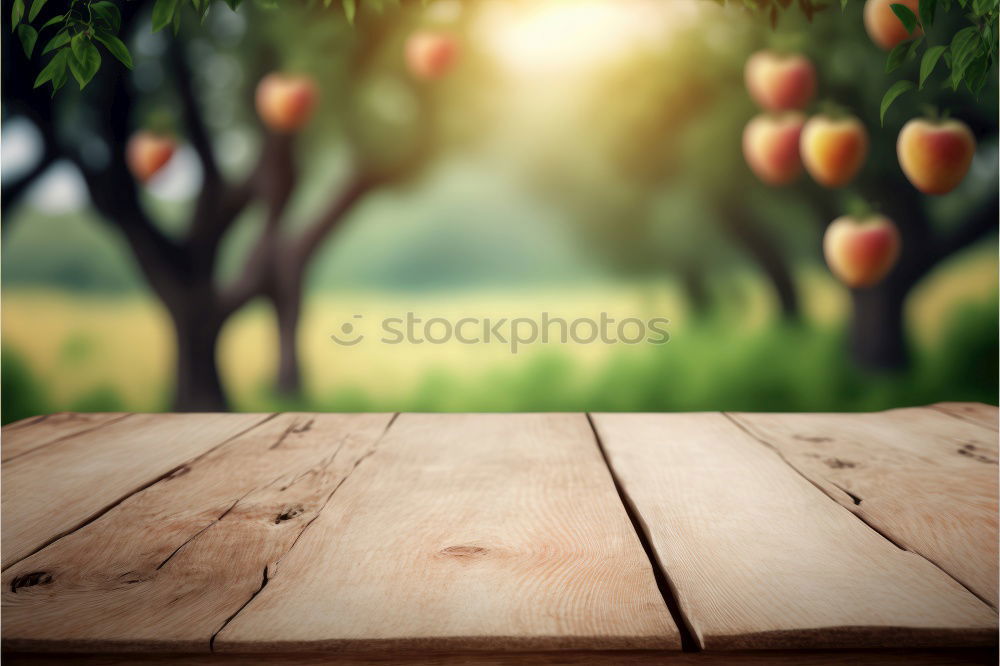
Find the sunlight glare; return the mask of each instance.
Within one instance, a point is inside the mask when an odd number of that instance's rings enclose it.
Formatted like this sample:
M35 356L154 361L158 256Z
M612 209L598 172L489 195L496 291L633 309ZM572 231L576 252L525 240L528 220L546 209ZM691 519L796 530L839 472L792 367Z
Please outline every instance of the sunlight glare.
M663 38L686 17L695 12L694 3L677 0L670 2L616 2L596 0L567 1L563 0L530 4L495 3L485 17L484 36L499 63L505 68L518 75L542 75L580 73L627 56L643 45Z

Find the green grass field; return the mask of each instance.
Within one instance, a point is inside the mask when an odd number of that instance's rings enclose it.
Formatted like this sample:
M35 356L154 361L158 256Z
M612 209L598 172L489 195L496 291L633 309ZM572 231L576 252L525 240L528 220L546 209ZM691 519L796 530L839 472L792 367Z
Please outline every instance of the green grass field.
M862 410L961 398L995 402L997 387L997 258L982 250L953 261L926 281L908 302L907 321L915 354L911 370L893 376L867 375L851 368L840 328L848 313L846 294L819 270L800 275L807 323L797 326L776 326L767 290L749 275L741 284L736 305L709 320L693 321L678 289L669 282L541 290L481 291L410 295L379 293L318 294L309 299L299 335L307 395L294 403L277 398L269 388L276 362L275 335L270 310L256 303L237 315L223 332L219 355L224 380L235 409L394 410ZM21 287L4 290L4 422L32 413L63 410L111 410L159 411L169 408L173 340L165 312L152 300L137 294L102 296ZM532 344L514 355L502 344L387 345L376 342L343 348L328 337L355 313L370 322L409 311L427 316L535 317L544 311L567 318L597 317L603 310L616 317L669 317L671 340L666 345Z

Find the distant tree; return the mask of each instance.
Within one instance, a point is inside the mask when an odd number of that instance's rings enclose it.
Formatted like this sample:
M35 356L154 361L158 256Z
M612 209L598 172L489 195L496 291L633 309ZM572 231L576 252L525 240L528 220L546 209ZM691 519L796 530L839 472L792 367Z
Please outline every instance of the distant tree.
M125 239L150 287L169 312L176 337L176 380L172 407L179 411L223 410L229 406L215 359L218 337L225 322L252 299L263 298L274 308L279 334L278 389L285 394L299 395L302 381L296 341L306 272L319 247L364 197L374 190L413 176L430 157L435 145L432 95L417 83L410 87L418 114L400 149L375 157L359 131L341 133L351 156L350 174L330 176L328 204L306 225L294 224L288 207L299 185L306 181L299 169L300 143L295 135L256 130L264 139L255 165L241 178L223 173L207 108L192 71L203 64L205 44L214 44L211 31L192 24L197 17L179 0L68 3L35 0L27 14L20 10L22 0L15 0L13 19L26 51L14 40L4 40L4 114L25 116L37 127L43 140L40 161L25 174L3 188L4 212L56 159L69 159L83 175L94 207ZM164 68L180 131L201 162L202 183L182 234L171 233L146 201L126 162L126 145L133 129L140 129L152 97L164 98L163 92L137 90L126 67L134 63L125 43L149 28L150 16L155 29L169 24L166 51L158 63ZM388 47L398 47L399 27L406 26L410 16L399 12L384 16L370 10L356 16L354 3L344 3L355 30L337 29L345 16L319 8L260 9L249 7L252 22L295 21L325 23L329 32L341 38L334 53L315 57L326 87L334 80L339 88L326 91L326 98L346 107L362 97L352 88L366 84L371 69ZM219 281L220 247L244 211L257 204L265 209L265 221L235 280ZM253 108L252 91L258 79L281 64L273 54L284 46L273 40L290 38L257 31L255 46L242 45L239 52L245 68L245 83L240 98L248 111ZM47 47L34 50L30 33L26 39L27 21L55 32ZM88 66L97 44L122 62L98 67ZM54 48L56 55L40 70L26 62L25 56ZM346 123L365 123L364 109L346 108L339 113ZM76 94L59 90L71 73L86 90ZM195 0L193 8L204 15L209 0ZM323 61L334 63L343 71L333 77ZM54 72L52 63L66 63L66 71Z

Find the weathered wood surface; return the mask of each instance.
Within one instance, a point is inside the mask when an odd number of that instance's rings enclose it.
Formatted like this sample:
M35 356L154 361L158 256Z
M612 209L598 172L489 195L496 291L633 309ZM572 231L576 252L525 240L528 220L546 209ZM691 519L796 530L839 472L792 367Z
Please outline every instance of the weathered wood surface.
M463 663L628 663L996 663L996 600L996 407L951 403L870 415L592 415L603 450L586 415L317 415L54 415L3 428L3 648L10 663Z
M680 637L655 583L652 567L618 498L586 417L581 414L402 414L366 463L358 467L295 548L270 571L268 584L215 639L216 651L323 650L389 645L402 650L428 644L459 649L680 648Z
M979 424L994 430L1000 429L1000 423L997 407L980 403L966 403L946 402L932 405L931 407L944 413Z
M775 448L785 460L842 505L851 510L898 545L931 560L995 608L998 600L998 492L997 431L930 409L903 409L873 414L733 414L734 419L755 437Z
M2 466L2 502L4 509L2 532L2 565L4 569L105 511L130 494L177 470L186 463L261 421L266 415L203 414L191 415L170 414L156 415L145 414L132 416L33 450Z
M23 420L3 427L2 462L6 463L14 458L63 439L89 432L108 424L123 419L129 415L122 413L97 413L91 414L69 413L59 413Z
M931 650L857 650L849 649L804 651L788 650L761 650L704 652L684 652L673 650L564 650L540 652L443 652L439 651L360 653L305 653L289 654L201 653L166 655L51 653L5 653L4 663L37 666L63 666L68 663L80 666L210 666L222 664L241 666L500 666L523 664L534 666L855 666L870 664L885 666L953 666L961 664L978 664L993 666L997 665L997 650L985 648Z
M635 508L700 645L706 649L873 647L988 644L996 639L996 613L926 559L901 550L827 498L772 451L760 445L723 414L595 414L593 418L598 434L627 499Z
M134 494L97 519L6 570L3 575L4 643L16 649L208 651L212 636L258 591L264 570L289 550L340 484L367 455L390 422L390 415L311 415L283 414L248 430L139 493Z

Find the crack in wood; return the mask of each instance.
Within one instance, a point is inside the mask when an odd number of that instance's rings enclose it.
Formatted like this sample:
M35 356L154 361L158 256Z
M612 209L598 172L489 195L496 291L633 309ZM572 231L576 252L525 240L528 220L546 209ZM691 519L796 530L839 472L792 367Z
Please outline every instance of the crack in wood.
M700 652L701 648L685 612L683 611L677 591L665 569L660 564L650 540L649 531L634 503L621 483L610 461L590 412L585 415L590 426L597 448L610 475L616 491L644 551L653 573L655 582L680 635L682 652Z
M931 409L964 422L974 425L989 431L993 431L994 429L987 426L975 419L967 417L961 413L944 408L937 405L928 405L929 409Z
M828 482L840 490L848 496L856 506L861 504L863 500L860 496L856 495L839 484L828 479Z
M239 608L231 615L225 621L211 636L209 642L209 651L214 653L214 646L217 636L261 593L268 583L271 577L277 574L278 566L283 559L292 551L305 533L320 516L337 492L362 464L366 460L374 454L396 420L400 416L398 412L393 415L383 431L371 444L371 448L358 458L348 472L338 481L314 515L301 529L292 541L288 548L271 563L265 565L261 584ZM328 459L324 465L324 469L329 466L342 448L348 437L343 437L337 449ZM304 476L300 475L293 483ZM285 489L290 486L285 486L281 490Z
M160 482L174 477L181 468L193 465L226 444L244 435L255 428L275 418L279 414L275 413L267 416L261 420L216 444L192 459L141 485L102 508L72 527L55 535L31 551L2 568L1 572L5 572L22 561L49 547L56 542L82 529L96 521L116 507Z
M209 651L214 653L214 645L216 638L221 631L260 594L267 585L269 581L268 566L264 565L263 574L261 584L239 608L225 620L218 630L212 634L209 643Z
M89 428L83 430L72 432L52 440L42 445L27 451L4 458L0 462L7 463L33 453L44 450L53 445L83 435L89 434L97 430L120 422L135 414L127 413L113 419L96 424ZM36 425L53 415L47 415L24 425Z
M268 447L272 450L278 448L290 434L300 434L310 431L316 419L312 418L300 425L298 422L294 422L288 426L288 427L271 447Z
M16 594L19 589L41 585L46 585L51 583L53 579L51 573L43 571L37 571L15 576L12 580L10 586L11 592Z
M971 594L991 608L996 609L993 603L975 591L933 559L908 547L895 539L873 523L862 513L864 509L853 510L841 504L827 488L812 479L786 458L780 450L769 442L756 435L751 429L746 426L734 415L728 412L719 412L740 429L753 439L774 452L780 459L794 471L826 495L830 499L849 512L888 542L900 550L910 553L927 561ZM846 490L837 484L827 479L829 483L849 496L855 506L860 506L863 499Z

